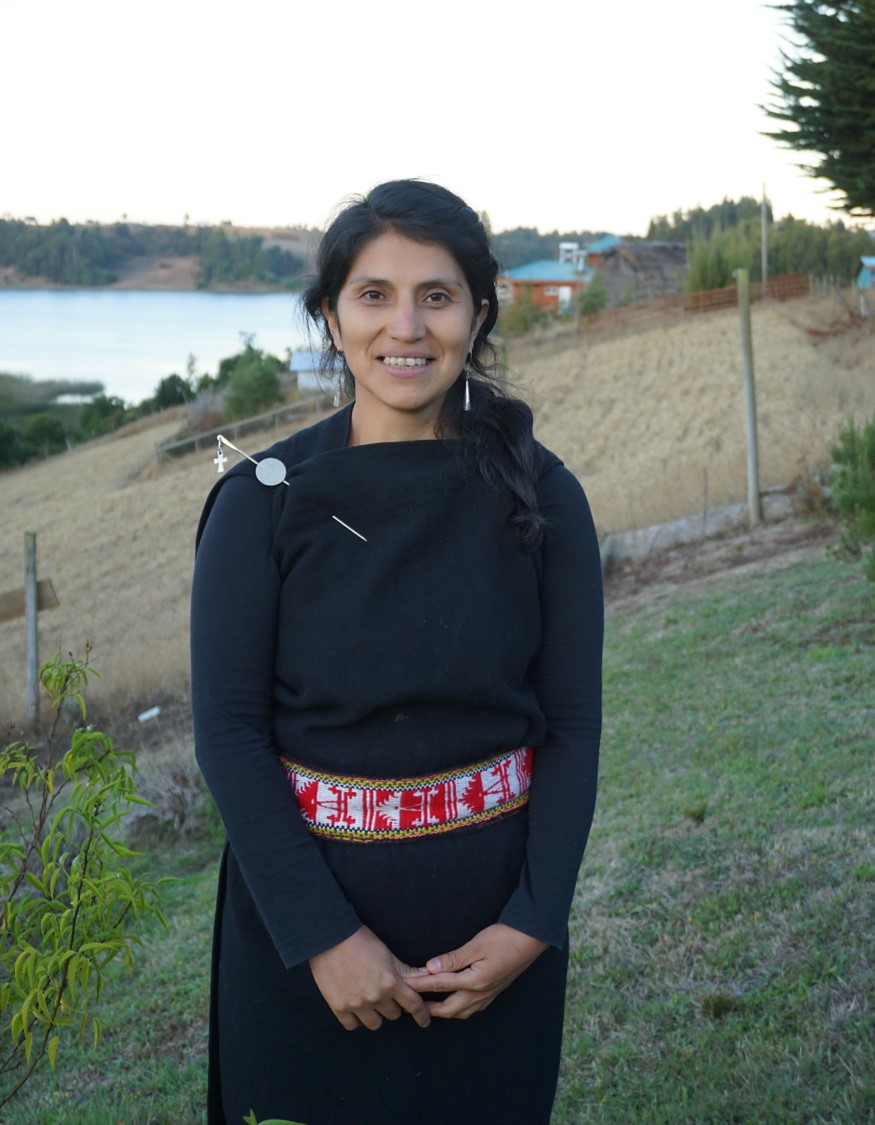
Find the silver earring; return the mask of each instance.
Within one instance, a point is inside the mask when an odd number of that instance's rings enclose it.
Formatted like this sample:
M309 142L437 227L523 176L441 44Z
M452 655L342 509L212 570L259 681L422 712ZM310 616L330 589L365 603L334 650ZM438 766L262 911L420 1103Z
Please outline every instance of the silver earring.
M337 383L332 405L336 408L343 406L343 380L346 367L345 357L342 352L337 352L344 368L337 375Z
M471 408L470 387L470 374L469 361L471 358L471 353L469 353L469 357L466 361L465 368L465 378L464 401L463 408L465 412L470 412Z

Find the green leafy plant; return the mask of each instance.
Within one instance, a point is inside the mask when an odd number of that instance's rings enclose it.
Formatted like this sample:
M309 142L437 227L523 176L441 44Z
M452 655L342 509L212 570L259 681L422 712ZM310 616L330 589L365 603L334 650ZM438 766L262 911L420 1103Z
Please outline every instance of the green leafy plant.
M251 336L244 336L244 348L242 352L222 363L217 383L227 379L226 420L232 420L253 415L266 410L282 401L279 373L282 369L282 363L278 358L255 347Z
M596 315L607 307L609 300L609 295L606 287L600 275L596 274L592 281L583 290L580 296L580 311L584 317Z
M866 575L870 581L875 582L875 414L871 419L858 429L853 418L849 419L841 431L837 441L830 446L832 462L832 499L843 521L843 526L838 546L838 554L848 558L862 558Z
M25 741L10 742L0 753L0 777L6 814L0 845L0 1110L20 1091L45 1056L54 1069L61 1039L66 1033L99 1041L102 1023L92 1009L107 978L107 967L116 959L130 968L139 938L127 928L132 920L152 916L166 925L159 903L159 884L134 875L128 862L135 854L123 844L119 832L121 820L131 805L148 803L134 793L134 754L114 747L110 737L85 725L71 730L66 751L56 760L54 749L69 716L85 720L83 689L94 672L85 661L57 657L41 667L40 680L51 701L53 720L43 753Z
M499 330L502 335L510 337L524 335L531 331L537 324L545 318L545 310L534 302L528 288L523 287L511 304L502 306L499 318Z

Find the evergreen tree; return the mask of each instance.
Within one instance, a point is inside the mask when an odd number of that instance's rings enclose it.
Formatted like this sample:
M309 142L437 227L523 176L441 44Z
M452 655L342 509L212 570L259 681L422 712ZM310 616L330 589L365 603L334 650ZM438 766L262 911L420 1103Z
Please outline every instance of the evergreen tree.
M777 6L787 14L790 26L800 42L795 53L782 52L784 73L775 79L776 102L764 109L785 126L769 135L796 151L819 154L819 160L805 167L809 174L829 180L844 197L844 205L852 214L875 216L875 0L794 0Z

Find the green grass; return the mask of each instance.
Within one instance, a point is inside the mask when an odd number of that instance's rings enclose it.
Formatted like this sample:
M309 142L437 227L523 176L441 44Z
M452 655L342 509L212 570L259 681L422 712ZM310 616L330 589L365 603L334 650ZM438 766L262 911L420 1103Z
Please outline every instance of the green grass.
M875 770L875 611L870 590L856 568L828 560L760 576L730 577L719 593L661 589L649 602L609 618L606 659L606 720L599 806L572 919L573 943L563 1064L553 1125L586 1123L875 1122ZM215 866L202 869L203 851L166 849L149 857L162 873L181 876L168 893L169 934L150 930L139 970L107 992L102 1006L106 1030L98 1049L62 1048L57 1074L43 1073L23 1094L8 1120L37 1125L140 1125L203 1121L208 961Z
M606 728L599 809L577 897L564 1057L555 1125L583 1122L863 1122L875 1119L875 984L872 924L875 917L875 773L875 609L863 578L852 568L828 560L754 578L728 579L723 591L700 596L676 589L609 622L606 664Z

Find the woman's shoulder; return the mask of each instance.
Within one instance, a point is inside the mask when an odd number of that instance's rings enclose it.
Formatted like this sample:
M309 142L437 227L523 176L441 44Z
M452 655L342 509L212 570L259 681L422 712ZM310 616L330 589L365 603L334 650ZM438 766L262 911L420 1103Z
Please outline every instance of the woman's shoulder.
M273 518L277 501L283 495L276 486L271 487L261 483L256 476L256 463L270 458L278 460L284 465L287 473L296 466L320 454L344 447L348 439L350 406L334 413L325 418L254 454L251 460L245 457L225 473L215 483L207 496L197 529L195 541L198 546L206 524L217 503L236 505L253 515L253 493L262 497L265 514Z
M535 474L539 491L544 495L575 486L580 490L580 485L577 479L557 454L536 441L535 445L536 453Z
M537 464L537 488L543 509L550 523L556 516L557 512L564 511L570 515L590 518L589 504L581 482L556 454L536 441L538 459Z

